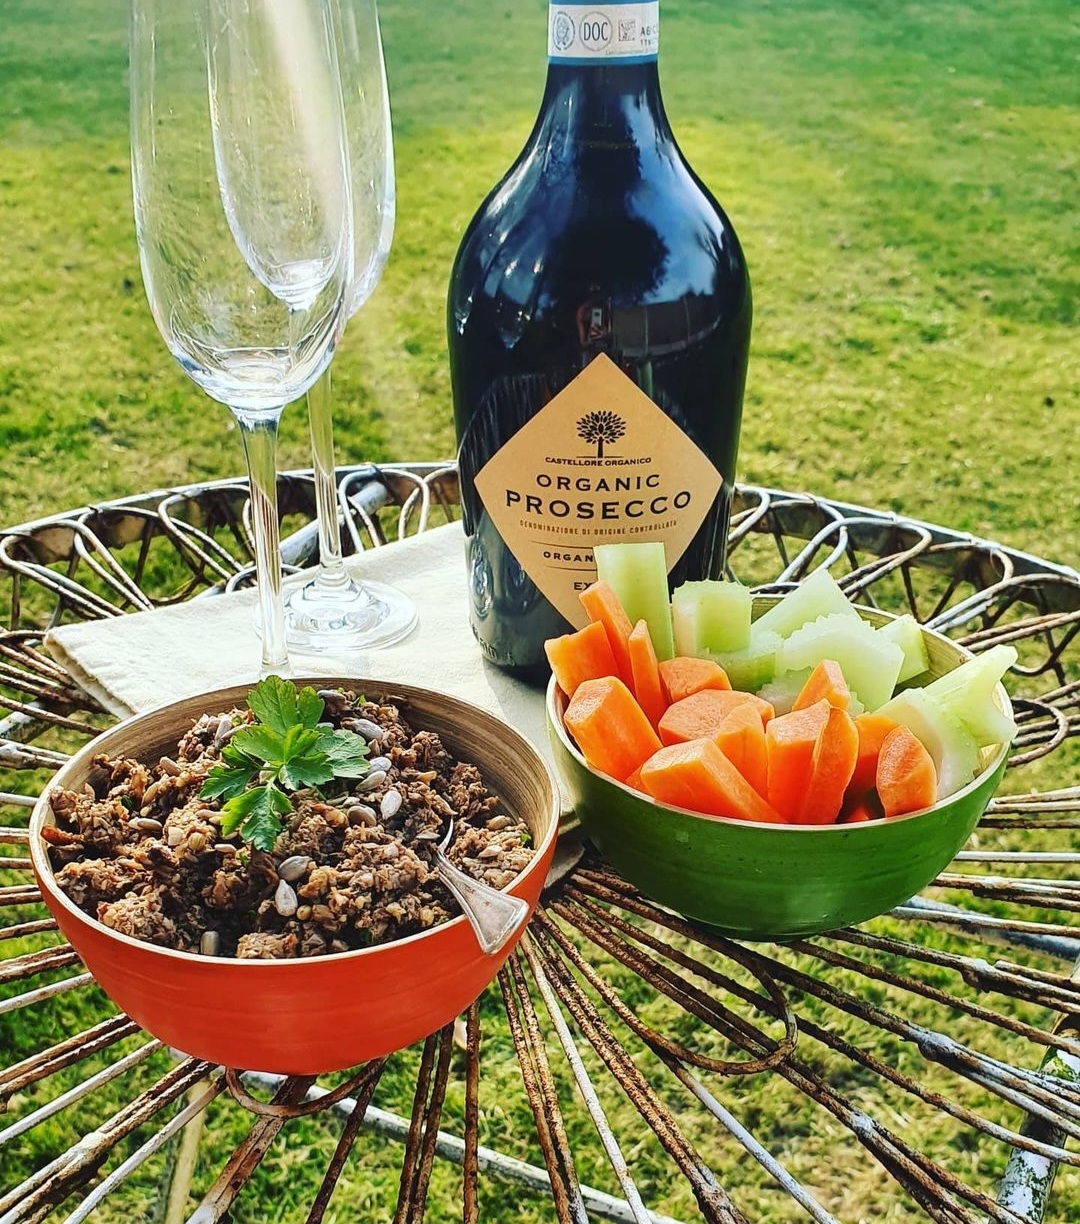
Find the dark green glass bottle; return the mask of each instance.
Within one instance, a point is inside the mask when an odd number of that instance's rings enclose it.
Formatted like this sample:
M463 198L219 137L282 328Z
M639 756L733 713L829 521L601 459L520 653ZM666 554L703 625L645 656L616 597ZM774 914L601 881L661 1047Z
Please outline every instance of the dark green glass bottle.
M448 335L473 631L490 661L539 679L547 672L543 641L585 621L575 596L595 575L590 546L625 539L665 539L672 583L718 575L722 567L739 436L752 313L749 277L740 244L727 217L681 155L665 114L658 79L658 3L550 4L548 79L537 123L517 160L479 208L464 236L452 271L448 304Z

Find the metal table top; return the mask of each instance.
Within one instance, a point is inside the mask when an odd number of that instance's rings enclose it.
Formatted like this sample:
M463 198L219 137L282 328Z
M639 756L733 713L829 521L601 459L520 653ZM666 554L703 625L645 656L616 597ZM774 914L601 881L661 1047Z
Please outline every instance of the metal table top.
M70 750L111 721L38 646L44 627L74 619L110 616L214 593L248 580L252 548L244 483L232 481L168 490L73 511L0 531L0 766L10 790L0 794L0 1223L130 1217L133 1186L147 1186L155 1220L423 1220L434 1197L463 1221L845 1220L1066 1221L1080 1218L1080 855L1074 831L1080 826L1080 575L1064 566L937 526L802 494L748 487L737 490L729 560L734 577L773 592L826 564L854 600L914 615L977 651L1010 642L1021 654L1010 684L1020 727L1005 784L966 848L925 893L876 921L789 945L741 944L709 934L641 897L571 836L561 848L562 875L550 885L522 944L468 1015L413 1050L320 1082L235 1073L171 1054L115 1010L56 933L29 871L25 827L33 797ZM341 505L350 549L377 546L455 515L458 485L452 464L340 470ZM309 564L317 547L310 476L288 472L278 483L290 563ZM381 1143L400 1166L396 1195L360 1206L353 1176ZM287 1197L288 1162L270 1169L273 1146L300 1128L311 1193Z

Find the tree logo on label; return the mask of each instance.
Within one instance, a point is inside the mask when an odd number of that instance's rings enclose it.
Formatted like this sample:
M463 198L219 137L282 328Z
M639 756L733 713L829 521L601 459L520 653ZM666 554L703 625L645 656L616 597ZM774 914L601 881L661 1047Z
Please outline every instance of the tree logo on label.
M577 435L586 442L597 445L596 458L600 459L604 458L604 444L618 441L626 432L626 422L622 417L610 410L589 412L577 421Z

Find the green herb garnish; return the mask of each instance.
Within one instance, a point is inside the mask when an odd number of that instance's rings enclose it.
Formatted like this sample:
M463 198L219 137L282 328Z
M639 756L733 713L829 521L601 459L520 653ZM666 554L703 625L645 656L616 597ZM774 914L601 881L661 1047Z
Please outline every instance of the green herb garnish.
M270 676L260 681L249 695L247 704L257 720L237 731L221 751L223 764L212 767L200 792L200 798L226 800L221 807L223 836L229 837L238 830L244 839L260 850L270 851L282 830L282 819L293 810L289 792L320 786L337 778L360 778L368 772L368 744L361 735L320 723L325 704L312 687L299 689L280 677Z

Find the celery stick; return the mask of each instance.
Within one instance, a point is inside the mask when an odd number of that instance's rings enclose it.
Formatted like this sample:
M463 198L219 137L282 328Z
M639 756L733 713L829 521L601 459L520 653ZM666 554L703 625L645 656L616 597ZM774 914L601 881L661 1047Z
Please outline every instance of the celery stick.
M624 607L632 624L643 618L646 622L658 660L671 659L675 653L665 550L662 541L640 542L598 545L593 548L599 578L608 582Z
M752 637L750 645L740 650L725 652L714 652L709 655L724 669L733 688L739 690L756 693L772 680L777 671L778 657L782 647L782 639L776 633L766 633Z
M791 711L794 703L813 670L808 667L793 671L779 672L759 690L757 695L771 704L777 716Z
M1002 676L1017 660L1017 651L1009 645L999 645L988 650L933 681L922 690L947 712L960 720L981 746L1011 741L1016 735L1017 727L1011 715L1002 710L995 700L995 689Z
M929 669L930 662L921 627L912 615L906 614L879 627L876 631L879 636L885 640L893 642L900 647L904 654L904 660L898 678L898 683L911 679Z
M848 600L835 580L827 570L820 569L815 571L801 584L785 594L776 604L765 612L754 622L751 632L752 638L770 631L785 638L805 624L824 616L835 613L858 619L858 613Z
M674 651L678 656L689 657L702 657L702 650L700 625L701 601L697 589L701 583L692 582L681 585L673 591L671 601L671 613L673 628Z
M672 615L676 649L680 655L703 657L710 653L742 650L749 646L752 598L750 589L737 582L713 580L682 583L672 594Z
M875 710L892 696L904 658L900 646L881 638L871 626L856 615L833 613L804 625L784 640L779 664L785 669L811 667L828 658L839 664L849 688L867 710Z

